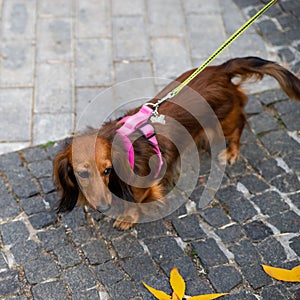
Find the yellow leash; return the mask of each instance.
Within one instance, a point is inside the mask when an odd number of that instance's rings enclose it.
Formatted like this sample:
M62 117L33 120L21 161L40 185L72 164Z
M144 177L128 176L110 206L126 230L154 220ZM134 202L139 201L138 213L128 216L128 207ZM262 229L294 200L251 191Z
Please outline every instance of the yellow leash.
M164 97L154 104L152 103L148 103L155 108L153 114L157 116L159 115L158 112L158 108L161 103L175 96L192 80L212 62L219 54L223 51L235 40L248 28L264 13L274 4L278 1L276 0L272 0L267 4L252 17L243 25L230 37L207 59L205 61L202 65L183 82L178 86L175 88Z

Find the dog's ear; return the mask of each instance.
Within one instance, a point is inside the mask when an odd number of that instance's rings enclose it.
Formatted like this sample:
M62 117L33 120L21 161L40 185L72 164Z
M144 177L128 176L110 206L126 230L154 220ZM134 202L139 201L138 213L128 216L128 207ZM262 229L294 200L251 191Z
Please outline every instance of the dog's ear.
M125 153L122 149L113 146L112 155L112 160L113 166L112 171L110 175L109 183L108 187L113 194L122 199L131 202L136 202L131 190L130 185L131 180L130 175L132 172L128 159Z
M79 194L79 189L78 185L73 169L70 159L71 148L70 146L64 150L57 155L54 160L54 180L56 184L58 190L61 194L60 202L59 203L57 209L58 212L62 212L71 211L76 205Z

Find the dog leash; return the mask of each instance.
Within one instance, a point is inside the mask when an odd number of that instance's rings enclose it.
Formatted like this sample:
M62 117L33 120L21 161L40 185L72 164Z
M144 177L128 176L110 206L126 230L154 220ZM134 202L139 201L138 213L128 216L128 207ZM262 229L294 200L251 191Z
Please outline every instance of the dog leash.
M128 161L132 169L134 169L134 151L132 143L129 136L136 131L139 130L143 135L152 145L154 150L158 157L158 168L155 174L154 178L157 178L161 170L163 163L162 157L155 134L155 129L151 123L158 123L165 124L165 115L159 114L158 109L161 103L172 98L176 95L201 72L223 51L234 41L264 13L274 4L278 1L276 0L272 0L267 4L252 17L243 25L229 38L194 72L185 80L180 85L175 88L164 97L155 103L150 102L143 105L139 111L134 115L125 117L118 122L124 124L116 131L123 143L126 153ZM149 121L150 118L151 124Z
M159 114L158 111L159 106L164 102L172 98L176 95L186 86L198 75L221 53L247 29L263 14L272 6L278 1L276 0L272 0L267 4L252 17L233 34L229 38L211 55L207 58L201 66L178 86L175 88L164 97L155 103L145 103L153 108L153 113L151 118L150 118L152 122L164 123L164 116Z

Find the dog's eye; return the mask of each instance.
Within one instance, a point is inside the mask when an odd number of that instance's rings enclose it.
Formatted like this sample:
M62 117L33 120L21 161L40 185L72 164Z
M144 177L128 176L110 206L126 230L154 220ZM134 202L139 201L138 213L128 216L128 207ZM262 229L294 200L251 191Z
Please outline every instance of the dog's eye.
M79 171L78 174L80 177L85 179L89 178L90 175L88 171Z
M105 169L103 173L105 176L109 175L111 172L112 168L110 167L109 167Z

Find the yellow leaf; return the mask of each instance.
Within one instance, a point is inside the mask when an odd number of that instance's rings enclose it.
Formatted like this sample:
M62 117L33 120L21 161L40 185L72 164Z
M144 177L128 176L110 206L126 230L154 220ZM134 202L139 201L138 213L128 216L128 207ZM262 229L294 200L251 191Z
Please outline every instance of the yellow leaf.
M172 300L171 296L168 295L162 291L158 290L155 289L148 285L144 282L143 281L144 286L149 290L149 292L153 294L157 299L162 300Z
M173 292L172 296L172 300L182 300L180 299L179 298L175 292Z
M270 266L262 265L263 268L266 273L273 278L278 280L292 282L300 282L300 265L290 270L279 268L272 267Z
M195 296L188 298L188 300L209 300L218 298L229 294L227 293L219 293L217 294L207 294L203 295Z
M182 277L179 273L177 268L175 267L171 270L170 275L170 284L174 292L179 300L182 300L183 297L185 292L185 286L186 288L185 282Z

